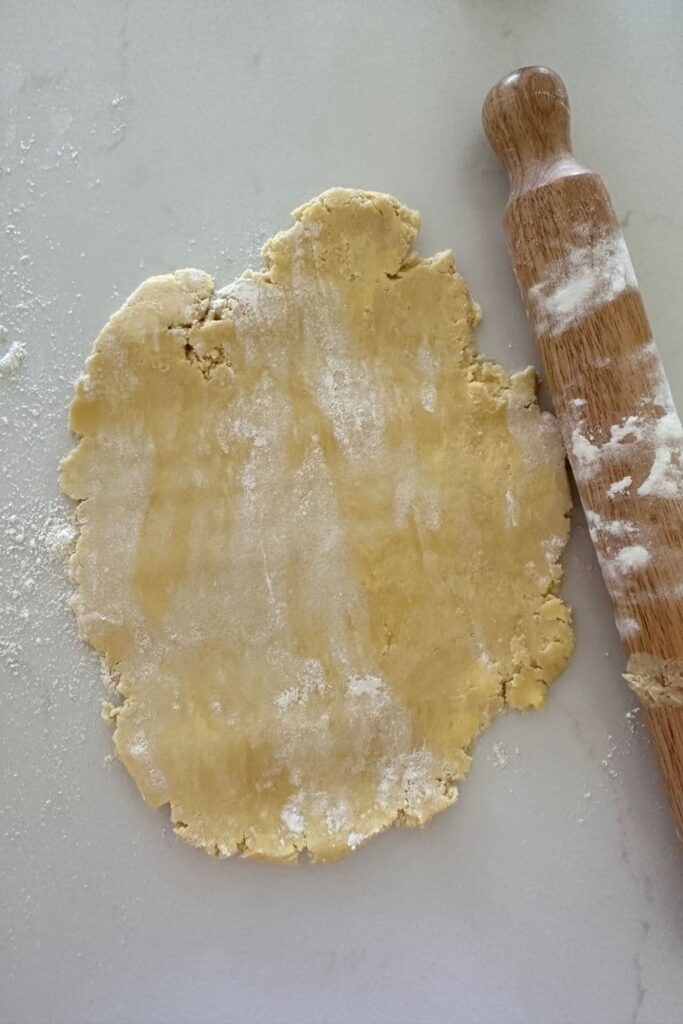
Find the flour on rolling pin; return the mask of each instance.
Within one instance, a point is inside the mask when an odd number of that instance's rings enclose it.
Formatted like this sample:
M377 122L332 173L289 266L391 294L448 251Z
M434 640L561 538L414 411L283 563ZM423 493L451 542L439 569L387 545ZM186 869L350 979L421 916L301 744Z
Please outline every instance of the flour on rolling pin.
M574 397L568 404L565 431L568 450L577 484L586 490L585 512L590 533L598 555L605 580L614 599L628 591L634 575L650 566L650 578L637 580L641 598L646 598L653 586L659 599L679 598L683 592L683 583L671 586L666 575L662 577L657 562L676 560L678 555L657 529L659 499L683 500L683 429L654 345L651 340L625 358L638 361L643 378L643 393L636 403L635 411L611 424L598 427L586 415L587 399ZM635 639L641 628L634 616L617 613L616 623L623 640ZM665 691L669 700L678 702L678 675L673 673L674 685ZM632 518L621 518L616 509L625 509ZM596 502L596 493L603 488L603 504ZM641 684L635 674L631 680L637 690ZM613 512L610 518L605 514L604 501Z
M580 224L575 228L575 237L565 250L564 259L551 263L546 269L545 277L528 290L527 299L528 309L539 334L558 334L563 332L579 318L612 301L624 290L637 287L635 272L621 231L614 231L598 225Z
M627 475L607 486L607 496L612 497L630 492L632 485L638 495L665 498L683 498L683 428L672 398L668 382L658 371L658 364L653 368L657 378L652 380L654 395L652 405L657 410L653 418L652 407L648 408L648 415L633 414L612 425L608 438L600 442L587 432L579 414L571 434L570 446L575 476L579 479L591 479L601 472L603 462L629 458L633 446L644 442L652 446L653 456L647 476L640 484L635 484L631 476ZM578 414L583 406L574 406ZM646 348L652 350L651 342Z
M648 653L649 613L656 608L676 609L683 597L680 530L672 532L668 524L671 504L679 508L683 498L683 429L653 343L649 341L627 358L641 362L644 382L643 391L634 406L635 411L611 424L595 423L595 417L586 417L587 399L575 398L569 402L565 425L565 437L574 475L582 494L588 527L615 610L616 626L630 653L626 678L641 698L651 702L683 706L683 676L680 659Z

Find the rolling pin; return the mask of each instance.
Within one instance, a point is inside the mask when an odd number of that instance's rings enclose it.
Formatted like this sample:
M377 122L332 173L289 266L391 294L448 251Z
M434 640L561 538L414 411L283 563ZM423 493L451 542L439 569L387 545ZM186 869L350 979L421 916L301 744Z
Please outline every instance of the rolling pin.
M508 172L511 191L502 221L525 308L539 346L545 374L604 580L614 607L616 623L627 654L625 677L641 701L679 834L683 838L683 432L653 337L621 228L602 179L579 164L571 149L568 95L560 77L544 67L527 67L510 74L490 91L483 106L483 124L490 143Z

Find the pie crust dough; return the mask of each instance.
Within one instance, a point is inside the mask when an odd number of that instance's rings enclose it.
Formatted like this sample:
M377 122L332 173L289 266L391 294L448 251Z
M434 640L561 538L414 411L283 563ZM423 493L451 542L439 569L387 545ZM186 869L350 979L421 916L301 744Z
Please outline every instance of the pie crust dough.
M248 272L220 292L205 273L189 269L145 281L98 336L70 409L70 425L81 441L62 466L62 488L76 501L80 535L72 566L80 634L105 658L122 702L109 710L117 752L149 805L169 804L176 833L214 855L244 854L287 861L306 849L313 860L337 859L393 823L421 825L455 801L474 738L504 706L538 708L574 645L568 609L557 596L570 502L562 445L554 418L537 407L533 370L508 376L498 365L478 358L471 341L479 313L448 251L424 260L411 252L420 217L387 195L334 188L294 212L295 225L266 243L264 272Z

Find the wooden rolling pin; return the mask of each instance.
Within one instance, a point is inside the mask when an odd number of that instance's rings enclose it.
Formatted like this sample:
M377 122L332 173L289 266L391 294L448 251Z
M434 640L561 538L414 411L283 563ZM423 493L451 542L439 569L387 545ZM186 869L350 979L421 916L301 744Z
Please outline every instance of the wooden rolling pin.
M490 91L483 106L483 122L487 137L510 175L510 195L504 216L505 232L524 304L539 344L544 369L574 475L628 659L625 676L642 702L679 833L683 838L683 434L644 307L620 226L602 179L579 165L571 150L568 95L560 77L546 68L528 67L509 75Z

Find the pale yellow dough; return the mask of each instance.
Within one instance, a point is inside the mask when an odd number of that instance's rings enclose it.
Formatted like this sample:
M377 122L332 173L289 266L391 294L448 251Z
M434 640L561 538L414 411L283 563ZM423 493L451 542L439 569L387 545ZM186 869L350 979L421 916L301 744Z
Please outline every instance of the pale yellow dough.
M410 252L420 217L388 196L334 188L295 212L295 226L264 247L265 273L248 273L218 293L208 275L192 270L146 280L99 335L71 406L71 428L82 440L62 466L63 489L79 503L80 538L72 563L81 636L105 656L123 702L111 711L116 751L150 805L170 804L175 829L184 839L217 855L243 854L288 861L305 849L314 860L340 857L392 823L423 824L454 801L476 736L505 705L538 708L573 648L568 609L556 595L570 503L561 442L553 417L538 411L532 370L508 377L498 365L478 360L471 339L479 314L448 252L423 260Z

